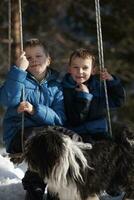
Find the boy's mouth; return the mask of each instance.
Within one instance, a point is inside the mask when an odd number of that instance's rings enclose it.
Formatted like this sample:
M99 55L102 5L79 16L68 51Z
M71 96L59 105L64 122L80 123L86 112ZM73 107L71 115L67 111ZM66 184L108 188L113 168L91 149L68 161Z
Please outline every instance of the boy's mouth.
M77 76L76 78L78 79L82 79L86 77L82 76Z
M35 64L37 65L32 65L29 67L34 68L35 68L39 66L39 64Z

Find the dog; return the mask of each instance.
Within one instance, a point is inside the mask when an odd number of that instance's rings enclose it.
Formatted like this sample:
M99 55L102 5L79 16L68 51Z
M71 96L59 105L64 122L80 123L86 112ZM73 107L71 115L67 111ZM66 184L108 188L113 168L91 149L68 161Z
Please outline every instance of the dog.
M73 140L70 136L71 134L68 136L66 129L59 127L51 127L49 126L41 131L37 131L33 133L31 138L28 139L25 145L25 152L24 157L29 166L31 171L37 172L44 180L48 185L48 191L54 196L56 200L88 200L99 199L95 194L99 195L101 191L105 191L112 190L115 186L118 190L126 192L126 197L134 199L134 132L130 131L126 128L118 130L118 134L111 140L103 140L95 142L91 145L92 144L87 144L80 141Z

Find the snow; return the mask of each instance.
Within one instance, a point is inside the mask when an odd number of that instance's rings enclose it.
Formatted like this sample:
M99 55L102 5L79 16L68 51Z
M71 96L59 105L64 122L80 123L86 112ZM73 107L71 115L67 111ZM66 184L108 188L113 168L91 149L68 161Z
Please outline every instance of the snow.
M23 163L17 166L14 166L12 162L11 163L8 157L4 150L2 149L0 153L0 200L24 200L25 192L23 189L21 182L21 180L24 176L25 170L26 172L27 167L25 163Z

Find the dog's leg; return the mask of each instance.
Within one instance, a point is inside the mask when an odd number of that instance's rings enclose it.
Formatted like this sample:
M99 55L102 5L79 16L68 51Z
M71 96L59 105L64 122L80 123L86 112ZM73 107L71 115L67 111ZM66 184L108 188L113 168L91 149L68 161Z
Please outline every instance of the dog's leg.
M99 200L99 197L95 194L93 195L88 197L86 200Z

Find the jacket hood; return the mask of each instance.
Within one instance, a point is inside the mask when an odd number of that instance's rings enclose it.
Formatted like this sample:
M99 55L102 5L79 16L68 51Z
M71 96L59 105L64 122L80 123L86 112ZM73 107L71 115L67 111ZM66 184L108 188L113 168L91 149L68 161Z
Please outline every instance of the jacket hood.
M56 80L59 78L59 72L58 72L55 70L51 68L48 68L47 70L47 74L45 79L47 80L45 81Z

